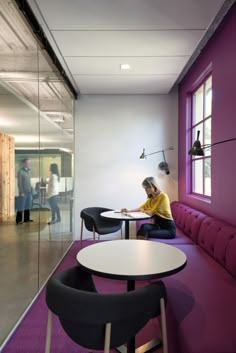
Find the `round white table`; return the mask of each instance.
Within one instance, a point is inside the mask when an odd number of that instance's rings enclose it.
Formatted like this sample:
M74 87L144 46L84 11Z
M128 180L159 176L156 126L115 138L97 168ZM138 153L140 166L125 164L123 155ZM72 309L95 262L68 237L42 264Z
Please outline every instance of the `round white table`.
M111 211L105 211L107 212L102 212L101 215L103 217L113 219L117 219L125 222L125 239L129 239L129 222L134 221L140 220L149 219L152 217L143 212L129 212Z
M77 262L83 269L92 274L102 277L123 280L127 280L127 291L135 290L135 280L144 280L162 278L176 273L180 271L185 267L187 261L186 254L174 246L152 241L131 239L132 240L116 240L103 242L99 242L84 248L77 253ZM155 339L138 348L140 353L152 348L161 343L159 339ZM135 336L128 344L128 352L135 352Z
M132 240L116 240L103 242L99 242L84 248L77 253L77 262L87 271L95 275L108 278L124 280L128 280L128 290L134 289L134 284L135 280L143 280L154 279L168 276L178 272L184 268L186 264L186 255L180 250L173 246L158 242L153 241L130 239Z

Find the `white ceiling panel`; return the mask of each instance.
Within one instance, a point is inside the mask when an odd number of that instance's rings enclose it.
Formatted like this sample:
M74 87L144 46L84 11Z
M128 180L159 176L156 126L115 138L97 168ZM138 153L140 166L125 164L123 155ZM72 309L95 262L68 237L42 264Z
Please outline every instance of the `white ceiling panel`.
M58 45L63 56L138 56L176 56L191 55L194 49L200 40L204 32L201 30L193 30L187 31L185 30L169 31L53 31L52 33Z
M93 30L119 30L128 29L126 30L137 29L205 29L214 17L225 0L68 0L36 0L37 3L48 25L51 30L84 30L88 29ZM30 0L31 5L34 1Z
M183 68L189 56L183 56L179 57L175 56L163 57L132 57L126 56L128 57L66 57L65 59L68 66L70 70L73 75L94 75L134 75L141 74L152 75L161 74L178 75ZM125 63L129 63L131 68L127 72L125 69L124 71L120 70L120 65Z
M81 90L85 94L109 94L130 94L132 91L132 94L153 94L154 91L156 95L157 94L163 94L168 93L169 87L173 85L178 75L140 75L116 76L110 75L106 76L88 75L89 76L74 75L75 79Z

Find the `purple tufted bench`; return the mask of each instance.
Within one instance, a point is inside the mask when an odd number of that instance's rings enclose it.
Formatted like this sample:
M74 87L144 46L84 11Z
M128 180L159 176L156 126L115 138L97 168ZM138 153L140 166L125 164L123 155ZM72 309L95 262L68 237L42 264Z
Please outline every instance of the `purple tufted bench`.
M232 226L221 220L211 217L180 202L172 202L171 206L173 215L177 228L177 238L166 240L153 239L149 241L159 241L174 245L187 254L187 266L179 273L164 279L167 289L168 296L167 315L169 353L236 353L236 226Z

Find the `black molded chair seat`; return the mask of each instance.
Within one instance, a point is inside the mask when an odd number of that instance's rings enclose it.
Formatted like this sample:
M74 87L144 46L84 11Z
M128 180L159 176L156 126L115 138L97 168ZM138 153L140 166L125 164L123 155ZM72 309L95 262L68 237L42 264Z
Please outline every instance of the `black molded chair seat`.
M87 273L78 266L57 274L50 278L46 287L46 301L49 309L49 315L46 346L46 353L50 353L50 343L52 320L51 312L57 315L64 330L73 341L85 348L96 350L103 350L106 352L127 342L152 318L159 316L160 314L165 315L166 292L163 282L159 281L129 292L114 294L101 294L97 293L91 275ZM163 342L163 347L167 350L167 341ZM165 322L165 318L161 323Z
M83 231L83 227L85 224L85 228L89 231L93 232L93 240L95 240L95 233L97 233L99 237L101 235L110 234L116 232L120 230L122 231L122 221L118 220L107 219L99 215L103 212L107 211L111 211L112 209L101 207L89 207L84 209L83 209L80 214L82 220L81 225L81 247L82 245ZM122 233L121 236L122 238Z

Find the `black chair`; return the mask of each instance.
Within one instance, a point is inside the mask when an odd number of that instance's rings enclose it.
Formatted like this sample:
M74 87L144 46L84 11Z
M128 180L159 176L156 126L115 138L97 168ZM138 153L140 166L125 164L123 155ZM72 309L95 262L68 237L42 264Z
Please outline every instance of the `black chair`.
M113 233L118 231L121 230L121 239L122 237L122 221L118 220L107 219L99 215L103 212L108 211L112 211L111 209L102 207L88 207L90 208L85 208L81 211L80 216L82 220L81 225L81 233L80 238L81 246L82 248L83 228L85 224L85 228L89 231L93 232L93 239L95 242L95 233L99 234L98 235L98 239L99 239L101 234L102 235Z
M45 353L50 353L50 346L52 326L52 313L58 316L61 324L64 330L71 339L79 345L85 348L95 350L104 350L104 353L108 353L112 349L120 346L127 342L141 330L150 319L162 315L162 320L163 352L167 353L167 342L165 322L165 305L167 300L165 287L162 281L156 282L135 290L127 292L115 294L100 294L96 292L96 289L91 275L77 266L64 271L53 276L49 280L46 286L46 301L49 311L46 342Z

